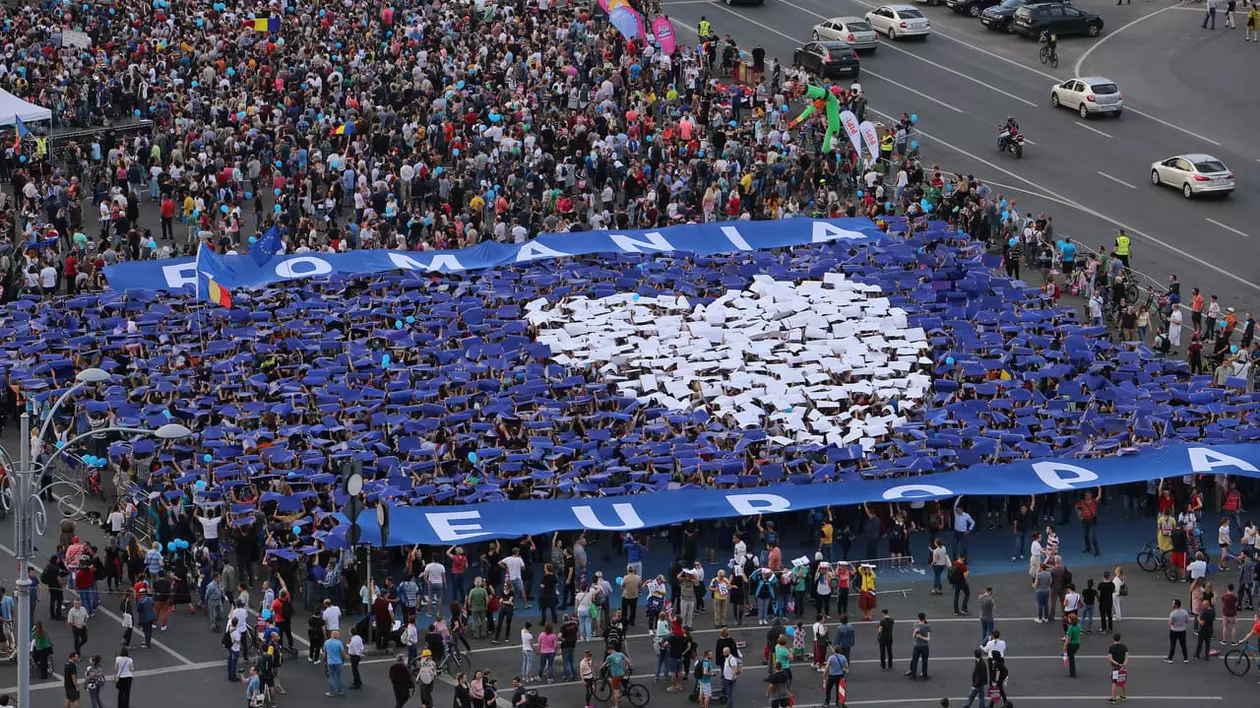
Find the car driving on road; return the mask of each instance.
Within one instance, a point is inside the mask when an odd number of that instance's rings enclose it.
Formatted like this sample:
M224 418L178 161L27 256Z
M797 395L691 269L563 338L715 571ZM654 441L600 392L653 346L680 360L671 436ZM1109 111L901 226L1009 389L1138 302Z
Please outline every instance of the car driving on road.
M1157 186L1170 186L1180 189L1184 197L1188 199L1201 195L1211 194L1228 195L1235 189L1235 174L1226 167L1224 163L1211 155L1203 154L1185 154L1170 157L1152 164L1151 171L1151 183Z
M885 34L888 38L893 40L903 37L927 37L930 33L930 22L919 9L910 5L898 4L881 6L866 14L865 18L875 31Z
M980 17L983 11L998 4L1000 0L945 0L945 5L955 12L960 14L964 14L974 17Z
M1052 88L1050 99L1052 106L1077 111L1082 118L1100 114L1111 114L1119 118L1123 111L1123 96L1115 82L1103 77L1080 77L1056 84Z
M830 40L819 42L810 42L795 50L793 57L793 65L803 68L821 77L846 76L857 77L860 71L860 61L855 51L842 41Z
M860 51L875 51L878 47L878 37L871 25L861 18L849 16L842 16L826 20L814 26L811 37L814 41L829 40L842 41L855 50Z
M1013 15L1011 26L1012 31L1026 38L1035 38L1043 44L1052 33L1058 36L1083 35L1096 38L1103 30L1103 21L1100 16L1060 3L1037 3L1018 8Z
M980 15L982 25L991 30L1003 32L1012 32L1012 21L1015 11L1038 0L1002 0L1001 2L984 9Z

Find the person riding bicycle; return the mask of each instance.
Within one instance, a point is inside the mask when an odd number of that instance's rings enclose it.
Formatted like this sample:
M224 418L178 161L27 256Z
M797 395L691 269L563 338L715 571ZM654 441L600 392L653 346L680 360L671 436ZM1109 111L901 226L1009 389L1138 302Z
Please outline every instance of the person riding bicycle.
M1057 34L1050 32L1047 36L1044 45L1045 50L1049 52L1052 56L1057 53Z

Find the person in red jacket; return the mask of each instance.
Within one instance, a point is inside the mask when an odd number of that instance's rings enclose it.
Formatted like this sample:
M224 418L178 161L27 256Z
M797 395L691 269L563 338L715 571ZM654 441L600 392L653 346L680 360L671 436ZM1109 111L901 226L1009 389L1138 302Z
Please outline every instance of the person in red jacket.
M160 206L161 224L161 238L164 240L173 240L173 224L176 208L175 203L168 192L163 198Z

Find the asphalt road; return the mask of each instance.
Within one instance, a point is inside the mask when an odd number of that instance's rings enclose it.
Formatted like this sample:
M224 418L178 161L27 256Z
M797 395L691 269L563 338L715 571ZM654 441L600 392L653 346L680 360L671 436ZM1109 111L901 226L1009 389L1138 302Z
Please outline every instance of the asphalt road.
M1201 31L1193 9L1161 0L1122 6L1096 0L1078 0L1077 6L1102 15L1108 27L1100 39L1061 38L1059 70L1039 65L1035 42L995 33L945 7L924 7L935 31L928 40L882 41L878 52L863 57L861 82L874 108L887 114L918 113L924 158L949 170L971 172L1021 196L1023 210L1053 213L1059 230L1089 243L1112 243L1116 228L1126 228L1135 241L1135 267L1160 279L1175 271L1186 288L1197 285L1241 310L1260 301L1260 279L1252 274L1260 259L1251 240L1260 211L1260 149L1247 138L1243 116L1252 114L1256 98L1247 96L1232 73L1223 70L1256 50L1242 41L1241 30ZM769 55L787 61L817 22L836 15L863 15L877 4L861 0L768 0L764 5L746 7L691 0L666 0L665 6L685 41L694 40L696 22L705 14L719 35L731 34L744 49L761 42ZM1150 164L1171 154L1211 152L1235 170L1239 186L1232 198L1187 201L1172 189L1157 189L1149 183ZM1079 62L1083 74L1113 77L1125 92L1125 117L1082 120L1073 112L1050 108L1048 91L1055 82L1068 79ZM1033 144L1019 161L996 152L996 125L1014 113Z

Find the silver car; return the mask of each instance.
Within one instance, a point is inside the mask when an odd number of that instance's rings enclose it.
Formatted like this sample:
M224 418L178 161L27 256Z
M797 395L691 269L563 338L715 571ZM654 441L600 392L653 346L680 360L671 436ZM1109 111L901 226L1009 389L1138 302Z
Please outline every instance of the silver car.
M844 41L851 48L858 51L875 51L878 47L878 37L871 25L861 18L849 16L842 16L826 20L814 26L812 33L813 41L828 40Z
M1165 185L1179 188L1185 198L1189 199L1202 194L1230 194L1235 188L1235 174L1216 158L1206 154L1186 154L1170 157L1152 164L1151 173L1151 183L1158 186Z
M1123 96L1115 82L1103 77L1081 77L1053 85L1051 95L1051 104L1057 108L1065 108L1076 111L1083 119L1096 114L1110 113L1119 118L1123 111Z
M865 14L865 20L875 31L885 34L891 41L899 38L915 36L925 38L930 34L931 28L930 22L919 9L913 6L902 4L881 6Z

